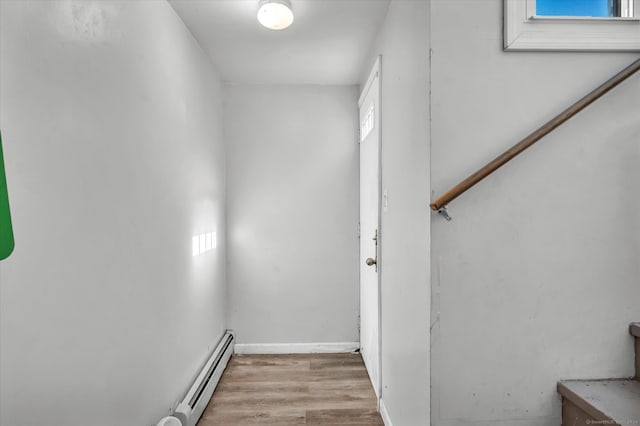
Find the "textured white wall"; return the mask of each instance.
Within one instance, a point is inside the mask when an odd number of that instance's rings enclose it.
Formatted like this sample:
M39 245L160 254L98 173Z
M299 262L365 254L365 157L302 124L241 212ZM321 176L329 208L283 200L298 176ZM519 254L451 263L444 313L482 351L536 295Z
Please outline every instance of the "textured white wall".
M372 61L378 54L382 55L381 75L382 189L388 193L388 203L381 216L381 251L380 262L382 309L381 319L382 323L382 399L395 426L427 425L429 421L429 327L430 305L430 225L428 204L430 183L428 93L429 71L429 1L392 0L388 14L370 54ZM371 68L364 70L363 85Z
M432 256L433 284L433 426L480 425L543 426L560 423L560 401L555 389L558 379L631 376L633 355L627 323L640 318L639 243L638 184L640 177L640 75L636 75L450 205L451 223L433 214ZM502 51L502 0L496 0L432 1L432 180L437 196L634 60L638 54L594 53L506 53Z
M228 197L227 201L228 233L229 324L237 333L239 343L305 343L358 341L358 191L357 88L353 86L259 86L225 85L225 128L228 145L227 166Z
M224 328L224 159L220 89L215 70L169 5L162 1L4 1L0 2L0 116L16 241L15 253L3 263L0 302L0 424L10 426L66 425L70 426L143 425L154 424L183 393ZM218 249L198 257L191 256L191 236L214 229L218 234Z

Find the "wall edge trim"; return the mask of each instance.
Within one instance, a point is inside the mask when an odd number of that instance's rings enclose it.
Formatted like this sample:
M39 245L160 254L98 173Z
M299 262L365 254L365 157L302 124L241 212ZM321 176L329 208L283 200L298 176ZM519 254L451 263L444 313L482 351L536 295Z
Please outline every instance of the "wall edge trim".
M324 342L322 343L273 343L261 344L263 343L236 344L234 353L239 354L294 354L317 353L345 353L354 352L360 348L360 342Z
M384 403L383 399L379 399L379 411L385 426L393 426L392 422L385 404Z

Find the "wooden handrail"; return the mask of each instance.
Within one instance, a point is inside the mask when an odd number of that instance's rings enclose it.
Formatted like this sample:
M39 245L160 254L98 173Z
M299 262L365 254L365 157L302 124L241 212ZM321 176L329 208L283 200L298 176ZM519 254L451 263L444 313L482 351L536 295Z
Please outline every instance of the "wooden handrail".
M439 211L445 208L452 201L475 185L483 179L508 162L549 133L608 92L640 69L640 58L639 58L620 72L539 128L480 169L462 181L431 203L430 206L434 211ZM444 210L444 215L448 218Z

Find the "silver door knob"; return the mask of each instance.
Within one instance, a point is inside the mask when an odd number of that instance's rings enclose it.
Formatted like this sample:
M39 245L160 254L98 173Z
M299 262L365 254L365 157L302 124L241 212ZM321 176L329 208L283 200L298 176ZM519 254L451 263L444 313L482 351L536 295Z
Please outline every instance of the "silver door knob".
M368 266L371 266L377 264L377 261L375 259L371 258L367 258L366 261L365 261Z

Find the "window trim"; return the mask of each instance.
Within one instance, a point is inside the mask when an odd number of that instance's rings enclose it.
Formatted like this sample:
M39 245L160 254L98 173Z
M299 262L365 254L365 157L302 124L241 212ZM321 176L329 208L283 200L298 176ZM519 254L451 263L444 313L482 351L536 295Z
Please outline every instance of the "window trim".
M558 17L545 17L535 16L535 0L504 0L504 50L510 51L640 51L640 0L634 0L634 16L623 18Z

